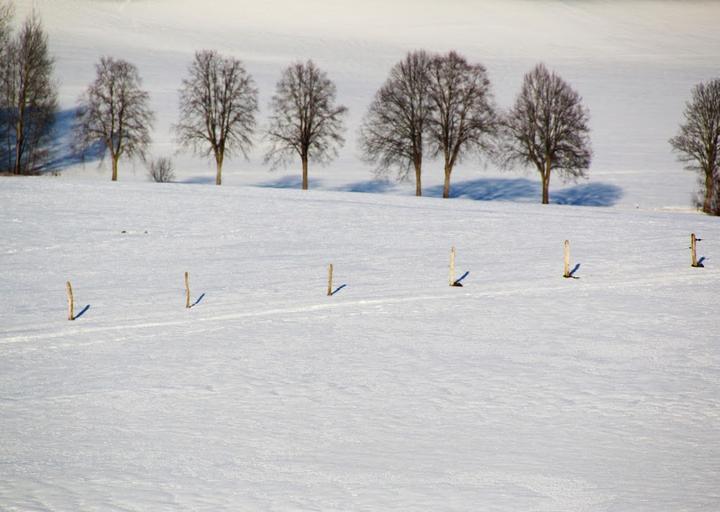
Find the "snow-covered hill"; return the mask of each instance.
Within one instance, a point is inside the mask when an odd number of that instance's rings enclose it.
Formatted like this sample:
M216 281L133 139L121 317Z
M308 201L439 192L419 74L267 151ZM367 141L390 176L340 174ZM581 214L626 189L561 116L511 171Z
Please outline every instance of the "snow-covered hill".
M434 51L456 49L488 67L499 105L509 107L520 86L523 74L540 60L561 73L583 96L591 112L595 158L588 185L612 191L603 201L584 202L585 189L566 191L579 204L619 205L635 208L689 207L696 179L675 162L667 141L677 129L684 103L693 84L718 76L720 35L715 26L720 18L720 3L701 1L557 1L483 0L311 1L271 0L260 2L228 0L18 0L18 20L36 8L48 29L56 61L65 126L81 90L93 79L94 64L102 54L123 58L138 65L158 115L153 154L172 155L177 149L169 127L177 121L177 89L195 50L211 48L242 58L260 87L262 107L266 107L281 70L293 60L312 58L337 82L339 100L350 107L346 147L338 160L326 168L311 167L312 186L327 189L388 191L409 194L413 188L372 184L370 167L360 161L356 141L358 125L374 93L385 78L390 67L410 49L423 48ZM536 200L532 193L516 195L511 191L530 187L522 174L500 174L477 161L469 161L454 175L460 194L483 199ZM248 163L240 158L226 163L225 184L297 186L297 169L271 174L263 163L261 142ZM212 183L212 164L188 155L176 155L180 180ZM107 169L96 171L96 164L72 165L66 160L64 180L109 179ZM431 186L439 184L443 173L439 162L427 163L424 182ZM120 180L145 180L145 167L124 164ZM498 177L512 181L500 183L510 193L484 194ZM556 180L551 190L563 186Z
M0 191L0 291L0 507L3 511L350 510L639 511L719 509L720 336L716 327L720 228L715 219L698 215L310 191L147 183L75 183L49 178L4 179ZM447 286L450 246L456 246L458 272L470 271L461 289ZM577 279L562 279L562 241L570 238ZM689 233L697 232L706 269L690 269ZM65 320L65 280L74 285L80 319ZM335 265L337 295L325 296L327 264ZM188 270L195 308L184 309L183 274Z

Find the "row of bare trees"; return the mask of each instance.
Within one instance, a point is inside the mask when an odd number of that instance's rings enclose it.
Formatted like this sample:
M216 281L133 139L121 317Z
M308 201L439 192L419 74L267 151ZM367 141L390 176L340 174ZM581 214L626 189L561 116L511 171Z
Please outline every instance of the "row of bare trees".
M49 53L48 38L38 18L31 16L26 19L15 35L10 27L14 12L12 3L2 2L0 6L0 172L15 174L34 174L47 163L51 133L57 109L57 86L53 79L53 60Z
M444 166L443 197L449 197L451 173L458 162L470 155L484 155L506 167L534 165L542 177L542 203L548 203L550 174L554 172L570 177L584 176L590 164L591 158L587 109L583 107L580 96L563 80L540 64L525 76L523 86L512 109L505 113L499 112L493 101L490 83L483 65L470 63L456 51L443 55L431 55L424 51L416 51L409 54L393 67L387 80L378 91L365 117L361 131L361 141L365 158L376 165L377 174L385 174L395 168L401 180L414 171L417 196L422 195L422 163L425 156L442 158Z
M469 62L455 51L441 56L416 50L397 63L375 96L363 120L359 138L364 157L381 176L395 171L400 180L414 174L417 195L422 195L422 171L424 157L442 157L444 174L443 197L450 197L450 178L455 165L468 156L482 156L505 167L527 166L536 168L542 180L542 203L548 203L550 175L557 174L564 178L584 177L591 162L588 112L578 94L561 78L541 64L527 73L513 107L503 113L496 108L485 67ZM47 165L57 104L57 90L47 36L38 18L30 15L15 34L11 29L12 3L0 2L0 173L31 174ZM239 60L210 51L197 52L180 90L180 120L174 128L180 146L214 158L217 167L216 184L221 184L224 158L237 153L247 156L255 135L258 91L253 80ZM302 165L302 187L307 190L309 162L325 163L336 157L342 145L346 107L337 104L335 84L311 61L294 63L283 71L271 101L271 116L264 133L269 146L264 159L275 168L297 157ZM120 157L147 157L154 117L137 68L125 61L104 56L96 66L96 77L81 97L74 129L77 149L84 151L94 148L111 157L113 180L117 180ZM684 123L669 143L689 169L700 173L699 205L705 213L720 214L720 79L696 85L686 106ZM170 179L169 160L156 163L158 179Z
M223 164L226 157L239 153L246 156L253 143L258 107L258 91L252 78L239 60L206 50L197 52L180 89L179 120L174 129L178 143L196 153L214 158L216 165L216 184L221 186ZM265 135L270 144L264 160L277 167L297 156L302 162L303 189L308 189L308 166L311 159L321 163L331 160L343 143L343 119L347 111L344 106L336 105L336 87L312 61L293 64L283 71L271 103L271 117ZM99 145L103 155L109 153L113 167L112 181L117 180L118 161L122 155L145 159L149 145L153 118L148 95L142 88L137 68L128 62L104 57L96 67L96 78L81 98L75 127L78 149L82 152Z
M578 94L556 75L540 64L526 76L523 88L513 108L506 114L499 113L494 104L487 72L481 64L472 64L455 51L441 56L419 51L410 53L391 70L390 76L375 96L361 127L360 139L365 159L375 164L380 175L396 169L401 180L414 170L417 196L422 195L422 165L424 156L442 157L444 172L443 197L450 197L450 177L456 164L469 155L485 153L506 165L536 165L543 181L543 203L547 203L550 174L554 171L570 176L583 176L590 163L588 115ZM216 184L221 185L224 158L238 152L247 157L256 127L258 89L240 61L211 51L197 52L180 89L180 121L174 128L180 146L214 158L216 165ZM308 189L308 162L326 163L334 158L343 144L344 118L348 109L336 103L336 85L311 61L294 63L283 71L270 104L271 116L264 134L269 144L264 160L276 167L299 157L302 168L302 189ZM112 159L112 179L116 181L118 162L122 155L144 157L149 144L153 118L147 93L142 90L137 68L124 61L103 57L97 67L97 77L81 98L76 127L78 145L84 150L100 143Z

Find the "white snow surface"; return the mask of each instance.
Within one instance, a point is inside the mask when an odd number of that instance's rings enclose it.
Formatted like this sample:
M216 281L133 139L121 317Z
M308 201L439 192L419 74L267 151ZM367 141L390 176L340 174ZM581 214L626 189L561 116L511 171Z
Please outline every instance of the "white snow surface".
M720 342L718 319L720 223L690 210L696 178L677 163L666 141L675 133L692 85L718 76L720 2L681 1L319 0L22 0L16 2L18 22L35 8L48 30L60 89L61 112L53 168L61 174L0 180L0 405L0 511L24 511L486 510L491 511L720 511ZM550 206L539 206L540 188L534 174L501 173L482 160L469 159L453 173L454 200L411 197L413 184L378 181L358 155L357 129L369 102L394 63L415 47L437 52L455 49L487 67L499 107L510 106L526 71L542 60L579 90L590 110L595 157L587 182L564 184L553 177ZM294 167L269 173L260 139L248 159L226 160L223 187L214 187L214 166L205 159L178 152L170 127L177 122L177 91L195 50L215 49L242 59L260 87L260 129L280 70L294 60L312 58L337 82L338 100L349 107L347 143L333 164L310 167L311 191L298 191L299 171ZM121 162L120 183L111 183L107 165L77 161L68 149L70 125L78 96L94 77L94 64L104 54L137 64L157 115L152 154L175 159L179 184L151 184L141 163ZM425 194L440 196L441 163L428 160L424 168ZM578 279L562 279L562 242L569 238ZM470 271L461 288L447 286L450 247L457 247L457 275ZM697 233L705 269L690 268L689 233ZM73 282L79 319L67 321L65 281ZM183 272L189 272L194 307L185 310ZM326 296L327 264L334 263L336 295Z
M337 83L338 101L349 107L347 142L336 161L324 168L310 164L311 187L329 190L370 191L408 195L414 192L412 184L374 182L371 166L361 161L357 140L359 124L374 94L392 67L409 50L447 51L455 49L487 67L499 108L509 108L520 87L523 75L540 61L557 71L579 91L590 111L594 159L587 182L565 184L553 177L550 199L563 203L649 209L688 209L696 184L694 174L683 171L667 144L681 123L683 107L695 83L717 78L720 65L720 1L659 1L383 0L263 0L17 0L17 22L35 9L48 30L60 88L62 115L58 133L65 136L57 148L57 166L66 180L109 180L108 165L79 164L67 153L68 127L79 96L94 77L94 64L105 54L137 64L156 114L152 155L174 157L180 182L214 183L214 166L209 160L179 152L170 127L178 121L178 89L196 50L211 49L242 59L258 84L261 107L257 143L248 160L237 158L225 160L224 184L299 187L299 163L271 174L262 160L265 145L260 136L268 114L267 107L282 69L293 61L311 58ZM501 173L483 159L469 158L453 174L454 194L471 198L534 202L541 196L535 171ZM442 162L427 160L423 177L427 195L441 195ZM120 180L147 180L144 164L121 161Z
M720 229L716 219L693 214L331 192L145 183L78 183L40 177L3 180L0 190L0 291L0 509L4 511L434 510L543 511L711 511L720 509L718 478L720 407L720 339L717 319ZM457 247L457 273L470 272L462 288L448 287L449 249ZM74 323L66 319L65 280L72 280L79 312L90 306ZM562 241L570 238L577 279L562 279ZM698 233L705 269L690 268L689 233ZM335 296L325 296L327 264L335 266ZM183 274L189 273L194 308L185 309Z

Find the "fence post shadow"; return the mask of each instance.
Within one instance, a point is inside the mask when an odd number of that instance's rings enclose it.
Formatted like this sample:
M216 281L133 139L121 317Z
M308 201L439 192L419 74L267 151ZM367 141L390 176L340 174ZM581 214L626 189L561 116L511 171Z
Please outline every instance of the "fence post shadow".
M333 291L332 291L330 295L333 296L348 285L344 284L342 284Z
M191 308L197 305L202 301L206 294L204 293L203 293L196 299L197 300L188 307Z
M90 308L90 306L89 304L85 306L84 307L78 314L74 316L74 319L77 319L84 315Z
M571 271L569 272L568 277L571 278L575 279L579 279L579 277L575 276L575 274L579 269L581 265L580 263L577 263Z

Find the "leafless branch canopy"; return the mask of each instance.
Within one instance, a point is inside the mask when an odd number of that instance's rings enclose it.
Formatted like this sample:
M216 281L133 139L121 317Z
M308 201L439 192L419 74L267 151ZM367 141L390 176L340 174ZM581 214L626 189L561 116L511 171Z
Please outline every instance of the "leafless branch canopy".
M337 156L338 148L343 145L344 117L348 111L345 106L335 104L336 88L333 82L310 60L304 63L298 62L286 68L276 86L276 91L271 101L271 115L266 135L270 145L264 160L271 163L274 168L286 164L298 155L303 163L303 188L307 189L307 163L311 159L324 164Z
M2 154L2 166L16 174L33 172L41 168L46 161L48 155L47 144L57 108L57 87L52 78L53 60L49 55L48 38L39 19L33 15L27 18L16 37L10 38L8 23L12 10L11 4L3 4L0 8L0 67L2 71L0 86L0 101L2 105L0 116L0 127L3 141Z
M680 127L679 134L669 140L673 149L677 154L680 161L685 163L686 169L698 172L701 176L702 194L702 208L704 212L720 216L720 79L716 79L706 83L700 83L693 88L691 100L687 102L684 113L685 121Z
M241 61L231 57L223 57L215 51L205 50L196 53L194 60L189 69L189 76L183 80L180 92L180 122L175 127L179 145L191 147L196 153L208 156L213 155L218 169L217 184L220 184L222 166L225 156L231 156L237 149L247 158L247 152L252 146L252 137L256 124L255 116L258 110L257 98L258 94L254 81L245 69Z
M393 67L387 80L377 92L365 116L361 129L360 141L364 157L367 161L377 165L376 174L383 175L393 168L397 169L399 179L406 179L411 169L415 169L416 179L416 195L421 195L421 169L427 128L434 110L430 95L430 75L432 58L423 50L406 54L405 58Z
M507 167L517 164L524 166L533 164L541 175L543 182L543 204L548 202L548 187L550 174L554 171L567 178L584 177L590 165L592 156L588 125L589 113L582 103L582 98L560 77L546 68L542 63L525 75L523 85L513 107L505 117L502 124L503 138L500 150L502 163Z
M433 155L442 155L444 160L445 176L444 197L449 197L449 182L452 169L467 153L484 151L490 149L490 139L496 133L497 121L489 81L485 68L479 64L471 64L462 56L455 52L433 57L430 76L430 92L434 110L430 127L430 139Z
M133 64L110 57L102 57L96 68L96 78L79 100L79 107L75 125L76 142L81 150L85 150L100 142L104 148L103 156L109 152L113 165L113 180L117 180L117 162L121 156L138 157L144 161L146 157L146 152L151 140L150 132L155 117L150 109L148 93L141 89L141 80L137 69Z

